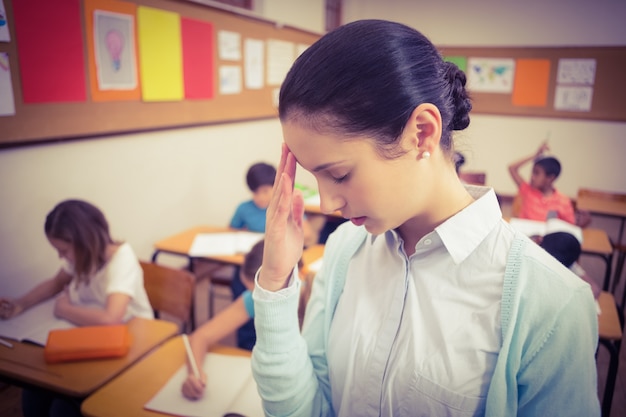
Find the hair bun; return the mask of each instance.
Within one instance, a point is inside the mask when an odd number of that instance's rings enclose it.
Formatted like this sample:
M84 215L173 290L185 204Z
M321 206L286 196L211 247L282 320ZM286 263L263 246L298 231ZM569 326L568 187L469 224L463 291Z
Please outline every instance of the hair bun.
M458 68L456 64L447 61L444 63L445 73L445 77L450 86L450 94L454 108L454 115L449 126L453 130L462 130L469 126L470 120L469 114L472 108L471 98L465 87L466 83L466 74Z

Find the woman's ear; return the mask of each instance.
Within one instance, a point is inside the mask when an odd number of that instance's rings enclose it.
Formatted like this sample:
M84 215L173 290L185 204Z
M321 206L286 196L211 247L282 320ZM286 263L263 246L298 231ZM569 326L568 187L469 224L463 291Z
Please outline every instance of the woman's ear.
M425 152L431 154L438 148L441 137L442 128L441 115L437 107L430 103L423 103L416 107L413 111L404 129L408 134L412 142L411 146L421 155Z

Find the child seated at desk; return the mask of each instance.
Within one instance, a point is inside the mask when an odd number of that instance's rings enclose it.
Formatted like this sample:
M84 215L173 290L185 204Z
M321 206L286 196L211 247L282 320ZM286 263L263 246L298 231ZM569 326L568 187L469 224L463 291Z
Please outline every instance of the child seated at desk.
M239 271L242 284L245 285L245 291L231 304L209 321L194 331L189 338L193 354L197 364L202 364L207 351L216 343L255 317L252 296L252 291L254 287L254 277L262 262L264 242L263 239L253 246L251 250L246 254L243 264ZM182 391L185 396L190 399L199 399L204 392L207 375L201 369L202 381L197 380L190 367L187 379L183 382ZM301 260L299 267L302 274L307 276L302 280L299 316L300 323L303 319L304 306L308 300L313 277L313 273L305 273Z
M41 283L18 299L0 298L0 318L8 319L41 302L57 295L54 314L79 326L123 323L133 317L153 318L153 311L143 284L143 272L134 251L128 243L114 241L110 235L108 223L103 213L93 205L83 200L67 200L58 204L46 217L44 228L47 239L65 263L55 276ZM80 415L80 400L61 397L44 390L24 388L22 402L24 416L67 416Z

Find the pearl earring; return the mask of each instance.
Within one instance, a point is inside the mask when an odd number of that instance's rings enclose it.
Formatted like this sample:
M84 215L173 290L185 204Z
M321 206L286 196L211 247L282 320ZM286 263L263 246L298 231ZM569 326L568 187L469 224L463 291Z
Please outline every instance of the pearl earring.
M422 159L428 160L430 157L431 156L430 152L426 151L425 150L422 154Z

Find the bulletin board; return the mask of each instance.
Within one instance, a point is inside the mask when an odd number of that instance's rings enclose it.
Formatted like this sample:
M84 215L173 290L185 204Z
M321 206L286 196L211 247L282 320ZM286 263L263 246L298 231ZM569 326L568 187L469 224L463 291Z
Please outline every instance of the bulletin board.
M465 71L468 79L467 86L473 100L473 112L501 115L580 119L612 121L626 121L626 84L623 80L626 67L626 46L605 47L517 47L513 48L445 47L439 48L444 58L456 63Z
M66 0L59 2L44 0L2 0L10 41L0 42L0 62L6 70L4 85L0 80L0 95L6 96L1 107L7 105L6 94L13 94L14 115L0 115L0 147L10 147L40 142L101 136L131 132L277 117L276 105L280 84L296 56L322 35L262 19L250 13L188 0ZM36 36L33 32L57 19L65 19L64 23ZM122 53L119 47L125 36L127 40ZM99 37L107 27L106 36Z

